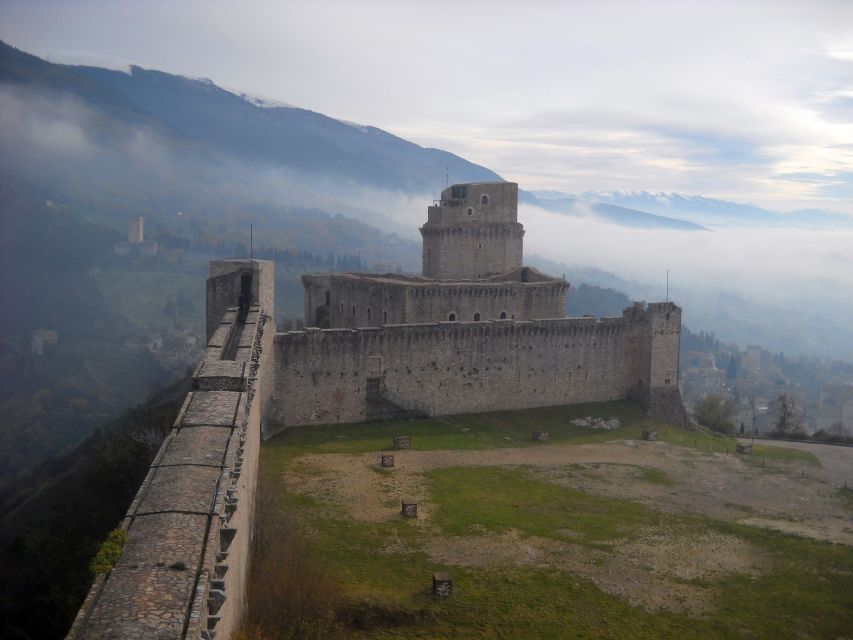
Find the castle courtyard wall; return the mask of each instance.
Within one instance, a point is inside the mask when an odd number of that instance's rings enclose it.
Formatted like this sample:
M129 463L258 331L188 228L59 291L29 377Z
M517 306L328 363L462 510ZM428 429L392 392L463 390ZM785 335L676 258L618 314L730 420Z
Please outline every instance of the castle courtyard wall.
M346 330L311 330L278 334L275 339L274 419L279 427L361 421L371 418L371 403L367 396L368 378L383 377L388 399L405 407L412 406L432 415L518 409L628 398L635 392L638 380L648 380L648 369L637 355L644 351L634 343L648 338L648 322L643 314L633 318L584 318L513 322L441 323Z

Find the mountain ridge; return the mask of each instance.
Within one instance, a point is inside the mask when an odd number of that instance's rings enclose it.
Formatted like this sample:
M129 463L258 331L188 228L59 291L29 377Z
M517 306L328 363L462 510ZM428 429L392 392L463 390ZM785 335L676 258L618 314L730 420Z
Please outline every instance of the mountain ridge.
M423 147L375 126L351 123L307 109L224 89L207 79L195 79L131 65L127 71L80 65L56 65L0 42L0 82L42 87L69 93L130 125L143 125L157 132L164 140L173 139L191 147L201 155L229 157L251 165L285 169L336 183L344 198L350 184L412 194L436 193L449 182L473 182L503 180L498 173L445 150ZM699 231L701 225L622 207L594 203L584 211L612 223L634 228L669 228ZM522 201L554 212L572 215L575 203L540 201L529 192L522 192Z

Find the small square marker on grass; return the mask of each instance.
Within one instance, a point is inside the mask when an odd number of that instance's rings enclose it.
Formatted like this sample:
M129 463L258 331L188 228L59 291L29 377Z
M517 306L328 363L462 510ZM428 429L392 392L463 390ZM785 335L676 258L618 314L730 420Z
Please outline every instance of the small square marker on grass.
M432 590L434 595L440 597L450 597L452 594L452 580L448 572L435 572L433 575L433 586Z
M393 468L395 465L394 455L388 454L381 454L380 465L385 468Z
M657 430L644 430L642 435L642 439L646 441L657 441Z
M395 449L411 449L411 436L394 436L394 445Z
M533 431L533 440L540 442L545 442L549 441L550 435L548 431Z
M401 513L404 517L411 518L418 518L418 503L410 500L403 499L401 502Z

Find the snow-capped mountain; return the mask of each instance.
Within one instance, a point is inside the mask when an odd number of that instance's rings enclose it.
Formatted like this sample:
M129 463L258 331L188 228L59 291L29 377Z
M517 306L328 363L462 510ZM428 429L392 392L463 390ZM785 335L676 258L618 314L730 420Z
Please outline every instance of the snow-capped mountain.
M709 227L720 226L786 226L809 227L853 227L853 216L837 212L812 209L787 212L774 211L753 205L738 203L695 195L677 193L616 190L586 192L577 197L584 201L604 203L628 208L637 209L658 215L687 220ZM552 199L555 192L547 192Z

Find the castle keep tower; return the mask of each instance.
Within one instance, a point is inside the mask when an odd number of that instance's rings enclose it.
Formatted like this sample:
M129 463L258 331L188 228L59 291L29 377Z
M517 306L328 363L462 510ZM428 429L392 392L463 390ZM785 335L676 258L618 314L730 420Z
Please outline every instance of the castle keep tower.
M517 221L518 199L518 184L506 182L455 184L444 190L439 201L428 209L428 221L420 230L423 237L423 276L430 279L443 280L478 280L517 269L522 266L523 226Z

